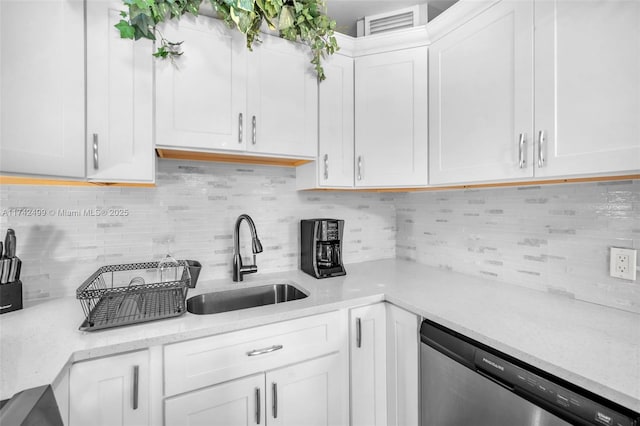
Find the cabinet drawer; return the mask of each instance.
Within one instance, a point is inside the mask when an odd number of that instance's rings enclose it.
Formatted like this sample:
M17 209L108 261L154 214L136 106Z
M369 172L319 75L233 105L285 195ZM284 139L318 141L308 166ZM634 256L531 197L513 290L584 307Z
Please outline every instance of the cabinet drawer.
M339 350L347 341L346 321L341 321L340 312L329 313L203 338L164 346L165 372L165 396L169 396L285 365Z

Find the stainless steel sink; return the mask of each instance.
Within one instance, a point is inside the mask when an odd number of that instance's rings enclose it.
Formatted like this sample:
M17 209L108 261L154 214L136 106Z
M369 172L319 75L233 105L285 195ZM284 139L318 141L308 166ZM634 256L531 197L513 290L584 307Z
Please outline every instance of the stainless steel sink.
M272 284L224 291L212 292L192 297L187 300L187 311L194 314L211 314L255 307L286 302L306 298L307 294L292 284Z

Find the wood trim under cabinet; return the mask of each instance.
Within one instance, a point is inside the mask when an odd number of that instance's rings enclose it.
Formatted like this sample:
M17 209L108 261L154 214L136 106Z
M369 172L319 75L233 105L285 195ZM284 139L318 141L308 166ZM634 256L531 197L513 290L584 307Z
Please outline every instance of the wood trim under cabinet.
M510 187L531 186L555 184L572 183L598 182L611 181L640 180L640 174L632 174L630 175L608 176L591 177L567 178L533 181L519 181L473 184L466 184L446 186L440 186L393 188L359 188L355 189L347 188L327 188L305 189L302 191L341 191L364 192L414 192L437 191L469 189L477 189L501 187Z
M264 157L236 154L203 152L176 150L172 149L156 148L156 152L159 158L168 159L203 161L235 163L262 165L292 167L296 167L314 161L305 159L293 158Z
M0 175L0 185L33 185L56 186L75 186L102 187L106 186L115 187L155 187L155 183L126 183L104 182L92 182L76 180L70 180L50 178L23 177L19 176L4 176Z

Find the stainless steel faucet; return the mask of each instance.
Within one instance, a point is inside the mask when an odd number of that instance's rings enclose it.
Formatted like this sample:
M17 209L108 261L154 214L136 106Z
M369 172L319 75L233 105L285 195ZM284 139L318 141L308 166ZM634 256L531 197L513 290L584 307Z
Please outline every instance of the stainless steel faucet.
M245 214L241 214L236 221L234 231L234 245L233 268L233 282L243 281L243 275L257 272L256 258L255 254L263 252L262 246L258 238L254 222L251 217ZM239 233L241 221L246 220L250 228L252 239L253 265L243 266L242 259L240 254Z

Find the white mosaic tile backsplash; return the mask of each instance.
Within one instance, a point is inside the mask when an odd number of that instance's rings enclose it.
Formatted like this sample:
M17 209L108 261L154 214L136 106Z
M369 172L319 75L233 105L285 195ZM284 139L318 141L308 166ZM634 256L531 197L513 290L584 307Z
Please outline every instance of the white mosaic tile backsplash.
M231 278L233 224L239 214L246 213L253 217L265 251L257 256L258 273L299 268L299 219L317 217L345 218L345 263L396 257L455 271L640 313L640 280L632 282L607 277L609 246L640 248L640 181L630 181L398 194L295 191L295 169L289 168L159 160L156 188L29 186L0 185L0 238L9 226L16 230L26 299L31 300L70 295L98 266L159 259L169 251L177 258L200 260L203 265L201 279ZM127 216L87 216L84 209L123 209ZM7 213L18 208L45 209L46 216L16 216ZM241 230L245 257L250 255L248 229L244 223Z
M371 193L356 194L323 192L296 192L295 187L295 169L289 168L159 160L156 188L34 186L6 185L0 186L0 235L3 239L7 228L14 228L17 236L17 255L23 260L22 277L26 300L72 295L87 277L102 265L158 260L170 251L176 258L198 260L204 265L199 279L231 278L231 261L233 249L233 230L236 218L244 212L254 219L264 251L257 255L258 273L299 268L299 221L304 218L329 217L344 219L346 239L343 256L346 263L395 257L395 208L390 195ZM123 209L127 216L85 216L83 209ZM11 208L46 209L45 217L11 215ZM243 253L250 260L251 251L248 227L243 222L241 230Z
M396 196L397 240L396 252L398 258L412 260L432 266L528 287L586 301L640 313L640 279L634 282L608 277L609 247L614 246L640 249L640 180L594 183L572 184L439 192L412 193Z

